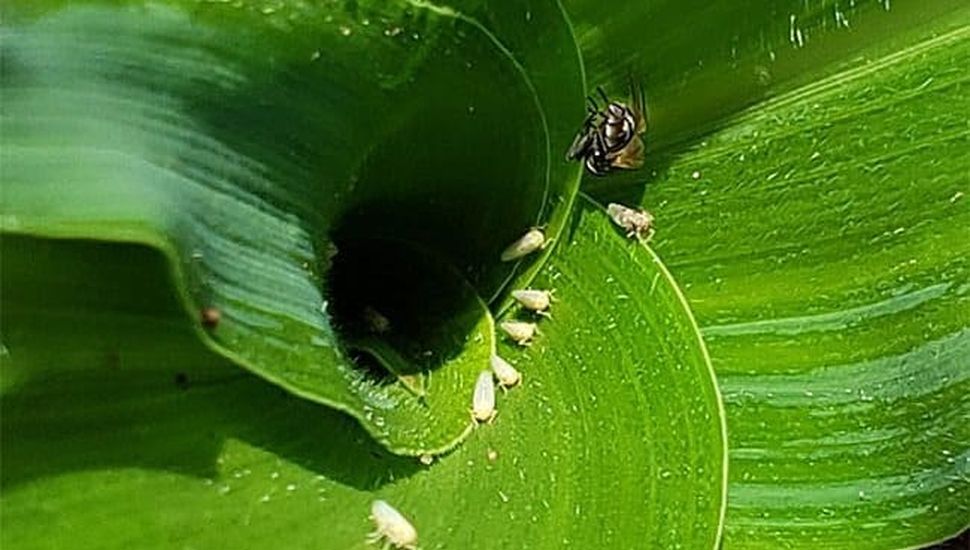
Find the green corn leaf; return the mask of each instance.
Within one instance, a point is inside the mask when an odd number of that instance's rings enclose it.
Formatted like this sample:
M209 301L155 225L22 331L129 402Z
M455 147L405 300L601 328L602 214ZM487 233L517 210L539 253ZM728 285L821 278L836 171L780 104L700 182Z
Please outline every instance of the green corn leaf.
M505 285L536 272L533 259L501 264L498 253L531 225L545 225L550 237L558 231L577 188L578 167L563 163L560 152L572 138L572 116L581 102L581 69L563 12L551 2L534 8L534 23L502 8L472 5L469 12L417 3L311 6L295 3L205 3L175 1L142 6L76 2L64 7L14 3L4 32L4 229L16 234L143 243L163 251L189 317L211 307L221 312L221 322L203 337L224 356L296 394L350 413L377 439L396 452L416 455L449 450L472 428L464 399L494 344L484 301L499 297ZM424 379L438 372L433 389L415 392L413 379L362 375L351 355L367 335L366 313L375 311L391 321L390 349L374 354L396 373ZM383 260L365 281L356 276L370 258ZM15 248L9 261L17 266L32 252ZM546 29L526 37L524 25Z
M0 479L3 547L366 547L370 501L386 498L415 523L422 548L713 547L738 548L905 548L943 539L967 527L970 503L968 209L968 12L964 2L736 2L394 3L214 2L9 2L3 6L0 166L0 363ZM656 255L611 226L600 205L575 197L581 167L562 158L582 120L582 95L598 86L622 100L631 82L643 84L649 101L646 168L583 181L597 201L640 205L657 215ZM498 417L477 429L469 414L472 384L496 351L523 371L523 385L498 394ZM541 226L553 244L519 262L499 262L501 250L531 226ZM519 310L507 291L527 286L557 290L549 319ZM541 333L524 349L496 334L494 317L538 321ZM710 365L725 396L728 432Z
M964 195L970 191L967 67L970 59L967 5L948 2L847 4L835 2L783 5L749 2L711 5L708 9L742 26L717 26L707 19L707 51L680 39L683 27L657 25L648 47L626 54L653 79L654 149L644 191L642 175L589 183L601 199L638 203L657 216L657 249L681 284L699 320L725 395L730 437L730 484L724 548L906 548L946 538L966 528L970 514L970 367L968 362L970 214ZM592 75L619 84L626 75L610 67L619 43L632 33L638 16L671 14L674 4L631 3L620 10L626 18L597 18L593 6L576 10L590 19L587 39L578 20L577 31ZM707 120L691 127L689 111ZM712 89L711 78L731 85Z
M46 274L42 287L67 292L86 280L91 317L80 302L63 321L83 327L74 337L91 349L64 353L69 347L52 339L34 357L59 369L31 370L4 394L2 422L3 547L19 548L139 546L366 548L370 501L381 497L400 509L417 527L421 548L490 548L635 547L649 540L669 547L713 548L720 534L726 494L726 443L723 414L708 357L682 296L654 254L619 235L602 212L585 201L534 285L557 291L550 319L540 321L541 333L528 349L501 342L497 351L522 372L522 384L499 394L495 422L478 426L462 445L426 466L413 457L394 456L380 446L350 417L283 392L203 348L178 316L175 300L140 300L146 285L166 297L165 256L143 247L16 238L4 240L35 251L34 273ZM54 269L75 254L89 259L88 272L67 278ZM116 311L89 298L104 296L112 287L129 309ZM52 325L51 333L63 339L68 332ZM125 277L134 265L145 277ZM128 259L127 266L109 261L119 255ZM512 310L511 317L533 318L531 314ZM155 342L128 342L140 336ZM461 395L470 407L470 391Z

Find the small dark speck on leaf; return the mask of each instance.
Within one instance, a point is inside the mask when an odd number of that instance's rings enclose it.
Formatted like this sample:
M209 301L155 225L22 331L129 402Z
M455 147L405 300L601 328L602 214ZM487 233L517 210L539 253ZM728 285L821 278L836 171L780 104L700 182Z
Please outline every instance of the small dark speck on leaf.
M175 376L174 381L177 388L181 390L187 390L190 385L189 378L187 374L183 372L178 372Z

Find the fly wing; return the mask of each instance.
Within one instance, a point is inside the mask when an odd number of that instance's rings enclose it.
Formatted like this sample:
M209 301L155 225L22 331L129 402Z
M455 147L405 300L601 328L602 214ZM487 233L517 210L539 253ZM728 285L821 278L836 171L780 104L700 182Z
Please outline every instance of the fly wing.
M631 79L631 95L630 99L633 112L636 118L636 133L641 135L645 133L647 127L646 112L645 98L643 90L639 83Z
M644 145L642 140L639 136L635 136L626 146L610 159L612 167L630 170L640 169L644 162Z

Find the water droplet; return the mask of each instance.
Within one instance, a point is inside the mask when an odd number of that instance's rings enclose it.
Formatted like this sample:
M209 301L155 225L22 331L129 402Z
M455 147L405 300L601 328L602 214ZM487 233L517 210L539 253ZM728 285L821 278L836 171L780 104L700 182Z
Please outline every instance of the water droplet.
M797 47L800 47L804 45L804 40L801 29L797 25L797 16L793 14L790 14L789 19L789 42Z
M839 8L838 3L834 7L834 16L835 22L837 27L849 28L850 26L849 22L844 13Z
M340 34L346 37L352 34L352 29L349 27L345 26L341 26L339 29Z

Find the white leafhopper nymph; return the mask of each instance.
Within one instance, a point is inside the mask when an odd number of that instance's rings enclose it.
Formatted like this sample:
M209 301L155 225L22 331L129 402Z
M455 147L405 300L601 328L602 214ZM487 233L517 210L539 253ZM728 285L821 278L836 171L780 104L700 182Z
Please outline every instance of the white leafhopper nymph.
M477 421L482 422L491 422L497 414L495 407L495 387L491 371L482 371L477 378L473 394L472 411L473 418Z
M502 358L497 355L492 355L490 362L492 370L500 385L505 388L514 386L521 382L521 374L510 364Z
M517 260L531 253L544 248L547 244L543 231L538 228L532 228L521 237L504 250L501 255L501 260L505 262Z
M641 209L634 209L615 203L610 203L607 207L607 213L615 224L626 231L626 237L635 237L642 240L649 240L652 236L654 231L652 225L654 220L653 215L646 211Z
M523 346L528 346L537 332L537 326L535 323L518 321L502 321L499 326L502 330L510 339Z
M525 308L531 311L541 314L548 315L546 311L550 307L552 300L552 291L545 290L525 289L513 290L511 294L515 300Z
M398 549L416 550L418 537L416 529L401 513L385 501L376 499L371 506L371 518L375 524L375 530L368 538L369 543L373 544L383 541L385 545L389 544Z

